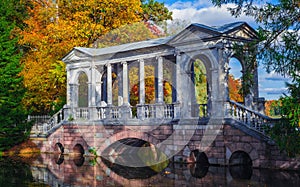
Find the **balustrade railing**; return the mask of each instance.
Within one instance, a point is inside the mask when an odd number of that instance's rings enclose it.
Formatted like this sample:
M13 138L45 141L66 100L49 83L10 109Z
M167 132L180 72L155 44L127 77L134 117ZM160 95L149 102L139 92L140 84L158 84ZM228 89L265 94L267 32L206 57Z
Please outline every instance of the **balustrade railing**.
M130 114L125 117L127 117L132 119L134 118L138 119L142 119L161 118L170 119L174 118L174 105L172 104L146 104L144 105L137 105L139 106L125 108L121 106L99 107L97 107L97 119L120 119L124 113L125 112L121 110L129 109Z
M81 119L85 120L89 119L90 113L90 108L86 107L82 108L82 107L78 108L75 108L75 115L76 119Z
M199 104L199 117L203 117L201 118L205 117L208 117L208 109L207 104Z
M263 133L265 133L266 127L271 126L275 123L279 121L281 119L277 119L271 118L256 111L246 108L245 106L238 103L230 100L229 103L228 114L233 118L244 123L245 124L249 127Z
M28 120L30 121L34 121L34 124L31 131L32 134L47 134L50 130L56 126L58 126L64 119L65 118L64 113L64 109L62 109L59 111L47 120L47 117L43 116L28 116ZM41 120L43 119L44 121Z
M97 119L104 119L108 118L113 119L117 119L121 117L121 108L116 106L112 106L108 107L97 107Z

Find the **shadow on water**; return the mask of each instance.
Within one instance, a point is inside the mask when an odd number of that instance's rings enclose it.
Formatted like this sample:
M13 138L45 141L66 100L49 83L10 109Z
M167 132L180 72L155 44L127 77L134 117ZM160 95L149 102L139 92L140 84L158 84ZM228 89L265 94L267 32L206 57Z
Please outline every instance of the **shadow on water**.
M125 166L110 162L110 161L104 158L101 158L102 162L115 173L118 175L123 177L127 179L146 179L158 174L159 173L155 171L149 167L145 166L146 167L133 167Z
M191 167L190 168L190 172L193 177L197 178L201 178L205 177L208 172L209 168L210 167L206 165L202 165L201 163L197 163L195 164Z
M20 158L16 158L0 157L0 186L3 187L12 187L31 186L35 186L34 178L32 175L31 169L30 165L25 163L20 160ZM41 183L40 182L39 186L46 186L45 184Z
M252 176L253 172L252 166L250 165L236 165L234 166L230 166L229 169L230 174L233 179L246 179L250 180Z
M61 165L64 161L64 155L62 154L55 154L54 157L55 155L54 161L55 159L55 163L58 165Z

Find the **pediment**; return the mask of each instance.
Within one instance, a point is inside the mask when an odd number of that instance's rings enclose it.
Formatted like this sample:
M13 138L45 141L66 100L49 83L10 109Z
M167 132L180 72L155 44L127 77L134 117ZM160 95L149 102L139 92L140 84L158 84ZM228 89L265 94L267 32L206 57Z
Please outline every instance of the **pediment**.
M75 61L80 61L86 59L90 57L90 55L84 52L77 49L78 48L73 48L67 55L62 58L62 61L66 63L67 64L71 63Z
M217 35L220 35L220 33L207 29L202 28L191 25L173 37L168 43L169 44L176 44L192 42L192 41L206 39L213 37Z
M257 39L257 35L256 31L252 29L252 28L247 25L242 25L241 27L237 28L234 29L227 32L227 35L234 38L245 39L250 40Z

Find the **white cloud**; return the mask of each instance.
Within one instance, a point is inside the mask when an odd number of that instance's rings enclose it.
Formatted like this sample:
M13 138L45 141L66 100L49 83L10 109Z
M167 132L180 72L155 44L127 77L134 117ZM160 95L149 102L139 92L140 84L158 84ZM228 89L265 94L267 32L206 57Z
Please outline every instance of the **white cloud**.
M285 81L287 82L291 80L290 78L281 76L281 75L276 73L273 71L271 72L270 73L265 75L264 78L265 80L276 81Z
M233 17L228 10L229 7L233 7L235 5L231 4L224 5L219 8L214 6L210 4L210 6L204 7L199 4L190 2L175 2L175 3L167 7L173 12L173 19L184 19L189 21L192 23L199 23L211 26L214 26L223 25L227 23L239 21L245 21L249 24L255 27L255 23L253 19L253 18L243 15L237 18ZM207 4L203 4L201 5L205 5ZM200 7L202 8L197 8Z

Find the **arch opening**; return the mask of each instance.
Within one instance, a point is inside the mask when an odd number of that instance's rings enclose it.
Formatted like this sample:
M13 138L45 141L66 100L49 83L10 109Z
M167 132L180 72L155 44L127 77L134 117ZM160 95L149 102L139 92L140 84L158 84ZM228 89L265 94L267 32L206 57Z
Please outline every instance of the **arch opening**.
M192 89L192 95L191 100L192 98L192 103L196 103L192 106L192 116L195 117L206 117L209 115L208 112L208 102L210 93L209 90L210 90L208 78L207 73L207 69L206 65L202 59L200 58L196 58L192 61L190 69L191 67L191 73L190 77L192 82L194 86Z
M160 171L168 166L169 161L166 155L152 144L144 140L136 138L126 138L117 141L108 146L101 154L103 158L113 163L125 166L134 167L145 167L145 166L149 167L155 171Z
M84 154L84 149L82 145L80 144L76 144L73 148L73 153L74 155L78 155L79 156Z
M78 82L79 86L78 87L78 107L88 107L88 79L87 75L83 72L81 72L78 77Z
M57 155L59 156L55 156L55 162L57 165L61 165L64 161L64 155L62 154Z
M233 153L232 154L229 160L229 165L233 166L238 165L243 165L252 166L252 160L248 153L247 153L243 151L237 151Z
M55 148L54 152L60 152L58 153L62 154L64 153L64 149L63 145L59 142L55 144Z
M190 168L191 175L196 178L201 178L205 177L208 171L209 165L209 163L207 155L205 153L198 150L193 150L190 154L190 156L195 162L194 166Z
M253 170L252 169L252 160L248 153L247 153L243 151L235 151L231 156L229 160L229 171L233 179L250 179L252 175Z
M228 84L229 99L237 102L242 103L244 102L244 98L241 92L242 86L242 75L243 69L241 61L234 57L231 57L229 61L229 65Z

